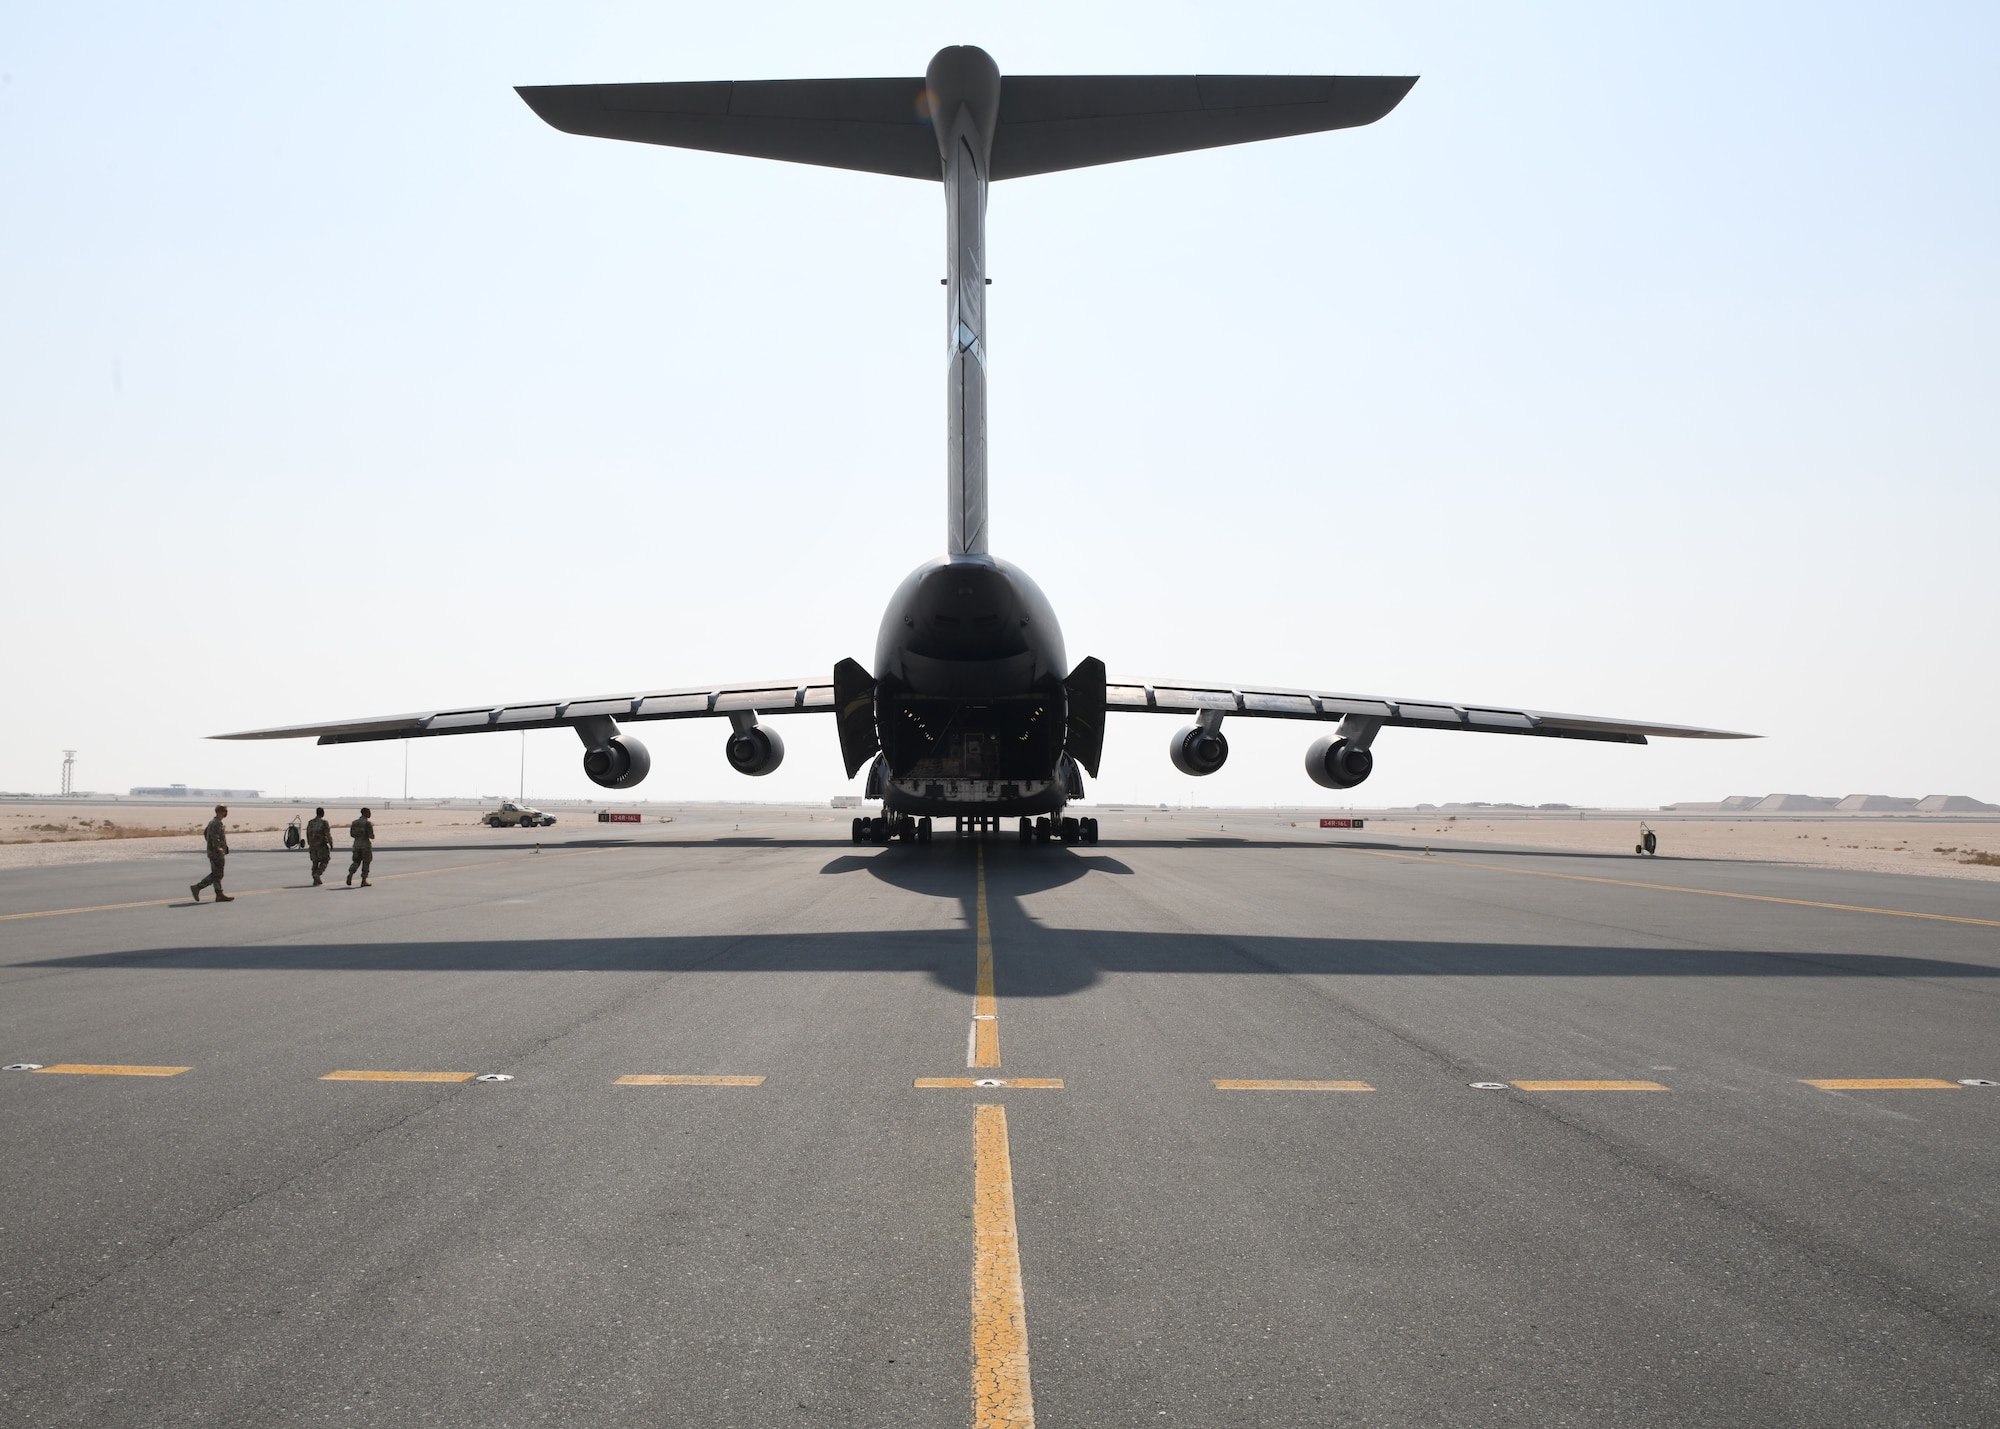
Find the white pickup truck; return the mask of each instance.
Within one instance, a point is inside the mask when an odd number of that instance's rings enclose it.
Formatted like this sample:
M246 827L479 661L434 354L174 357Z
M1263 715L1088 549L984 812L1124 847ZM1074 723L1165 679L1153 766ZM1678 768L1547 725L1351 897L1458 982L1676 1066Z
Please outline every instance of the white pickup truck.
M486 814L482 821L489 827L547 827L556 824L555 817L525 805L509 801L501 804L499 808Z

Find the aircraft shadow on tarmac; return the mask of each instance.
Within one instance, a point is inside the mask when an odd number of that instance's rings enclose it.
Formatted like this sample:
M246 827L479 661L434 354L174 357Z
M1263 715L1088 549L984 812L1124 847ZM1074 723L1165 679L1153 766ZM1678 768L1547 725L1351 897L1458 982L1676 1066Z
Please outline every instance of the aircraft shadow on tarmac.
M1887 954L1521 944L1326 937L1286 937L1054 927L1035 918L1018 900L1098 873L1116 876L1133 872L1115 857L1070 849L1016 848L986 858L989 911L997 952L997 992L1003 997L1061 997L1085 990L1108 975L1135 973L1383 977L2000 978L2000 967L1928 957ZM91 969L384 971L809 973L842 972L922 973L970 997L974 991L973 918L976 886L972 857L935 857L934 849L892 847L839 855L820 870L827 877L865 873L901 890L959 901L962 925L944 929L517 940L454 940L141 949L41 959L15 967Z
M1029 944L1000 937L996 989L1002 997L1061 997L1085 990L1107 975L1134 973L1330 975L1364 977L1997 978L2000 968L1933 958L1886 955L1564 946L1040 929ZM42 959L13 965L25 968L207 970L733 973L920 972L969 996L973 993L974 961L965 930L927 931L277 945L134 950Z

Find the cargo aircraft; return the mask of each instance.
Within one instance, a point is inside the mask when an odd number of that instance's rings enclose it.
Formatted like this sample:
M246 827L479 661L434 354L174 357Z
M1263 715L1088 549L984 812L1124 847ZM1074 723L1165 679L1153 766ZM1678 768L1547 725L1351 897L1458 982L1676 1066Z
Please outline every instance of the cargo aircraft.
M999 829L1000 819L1018 819L1021 840L1096 841L1096 821L1063 815L1097 771L1108 714L1139 711L1190 718L1169 740L1169 759L1184 775L1208 776L1226 763L1226 719L1288 719L1334 725L1305 750L1305 774L1326 790L1352 790L1371 775L1375 737L1388 727L1646 744L1649 737L1744 738L1734 732L1468 703L1379 697L1227 681L1111 680L1097 657L1069 666L1055 610L1027 574L988 550L985 218L990 184L1049 172L1371 124L1390 112L1416 82L1412 76L1005 76L979 47L943 48L922 77L521 87L521 98L550 125L569 133L871 172L941 183L946 208L947 552L915 568L889 598L870 667L842 658L829 676L499 704L240 732L221 739L317 738L324 745L568 726L582 741L584 773L605 789L630 789L648 776L650 755L627 727L656 719L727 718L726 759L743 775L769 775L785 756L772 717L813 712L833 716L848 778L869 764L865 795L885 812L853 821L856 841L929 840L934 816L956 816L960 829Z

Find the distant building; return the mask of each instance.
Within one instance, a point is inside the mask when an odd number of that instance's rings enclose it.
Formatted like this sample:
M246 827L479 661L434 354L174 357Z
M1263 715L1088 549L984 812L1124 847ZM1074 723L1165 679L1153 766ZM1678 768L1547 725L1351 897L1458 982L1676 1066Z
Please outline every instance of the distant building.
M1662 807L1663 811L1715 813L1736 813L1749 811L1763 801L1764 796L1732 796L1721 801L1707 802L1682 802Z
M864 807L861 796L844 794L833 796L830 802L830 807L837 809L856 808Z
M261 791L248 789L202 788L178 784L166 786L133 787L129 792L130 797L212 798L224 800L231 799L248 800L261 798Z
M1804 812L1827 811L1834 809L1839 801L1830 797L1811 796L1792 794L1770 794L1754 806L1754 811L1763 813L1780 812Z
M1694 813L1798 813L1831 811L1847 813L2000 813L2000 806L1962 795L1933 795L1918 799L1896 796L1851 794L1837 801L1832 798L1791 794L1772 794L1765 796L1734 796L1718 802L1682 802L1662 807L1663 811Z
M1931 813L2000 813L2000 806L1980 801L1969 796L1930 795L1916 802L1915 807L1918 812Z

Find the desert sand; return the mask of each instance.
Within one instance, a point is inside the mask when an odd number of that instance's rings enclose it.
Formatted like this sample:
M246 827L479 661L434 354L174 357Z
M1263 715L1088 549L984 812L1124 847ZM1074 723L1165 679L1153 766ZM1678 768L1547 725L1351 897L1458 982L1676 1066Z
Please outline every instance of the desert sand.
M0 868L154 857L203 849L202 831L213 810L208 801L187 801L191 804L50 802L0 804ZM232 805L227 822L231 851L282 848L284 829L296 815L302 823L312 816L313 804ZM392 839L418 828L474 827L482 811L469 807L395 807L370 803L378 839ZM339 847L347 846L346 825L359 815L359 803L327 807Z
M1363 832L1318 829L1319 809L1195 809L1170 812L1119 807L1096 809L1106 840L1141 835L1151 823L1185 833L1214 831L1256 837L1302 834L1341 841L1382 837L1445 849L1497 845L1633 857L1642 822L1656 831L1660 852L1648 864L1693 860L1777 862L1828 868L2000 881L2000 819L1968 820L1904 815L1734 818L1592 811L1585 817L1554 815L1498 816L1354 810L1367 823ZM144 858L199 850L208 807L128 803L87 804L50 802L0 804L0 867ZM484 808L460 804L371 804L379 840L385 845L447 829L476 829ZM234 805L229 821L232 850L280 848L291 817L310 817L311 804ZM815 806L741 806L742 817L753 822L807 814L843 825L851 812ZM554 802L538 804L559 819L552 836L572 835L595 820L591 806ZM705 826L722 808L658 805L643 809L647 825L672 813ZM346 825L358 814L358 801L327 806L339 848L347 846Z
M1168 827L1270 838L1280 831L1333 840L1365 842L1374 838L1423 843L1440 850L1500 846L1625 856L1653 866L1688 860L1776 862L1827 868L2000 881L2000 819L1972 820L1908 816L1877 818L1847 816L1731 818L1591 810L1586 817L1557 815L1497 816L1359 809L1324 812L1366 820L1363 831L1318 829L1320 810L1224 809L1146 810L1121 808L1100 814L1105 839L1130 825L1164 824ZM1642 823L1656 831L1659 854L1643 860L1634 853ZM1983 854L1994 863L1965 862Z

